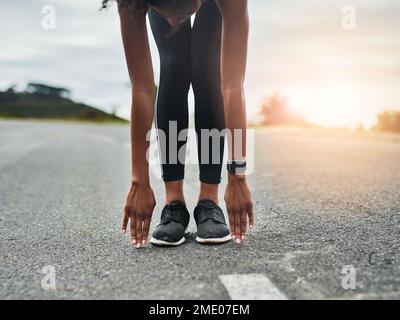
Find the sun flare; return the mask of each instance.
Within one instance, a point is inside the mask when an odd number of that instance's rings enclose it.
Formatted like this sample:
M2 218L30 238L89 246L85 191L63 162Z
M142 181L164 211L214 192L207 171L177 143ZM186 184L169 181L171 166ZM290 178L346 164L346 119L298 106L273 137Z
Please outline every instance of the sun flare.
M303 117L308 121L315 124L330 127L339 128L341 127L354 128L361 124L367 127L371 126L374 122L373 118L365 107L363 89L354 84L342 84L340 85L324 85L316 90L309 90L306 95L304 92L293 92L289 93L291 108L295 113Z

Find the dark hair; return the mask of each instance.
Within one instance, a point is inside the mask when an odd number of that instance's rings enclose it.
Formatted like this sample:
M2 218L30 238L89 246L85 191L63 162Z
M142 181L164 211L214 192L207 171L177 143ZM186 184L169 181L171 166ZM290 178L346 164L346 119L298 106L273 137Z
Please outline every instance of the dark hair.
M140 11L146 11L148 8L149 3L153 2L151 1L153 0L102 0L102 9L106 9L107 8L115 1L117 2L119 6L129 6L133 5L133 9ZM156 2L158 1L153 1Z
M183 8L185 11L185 4L190 4L190 2L196 2L196 0L190 0L192 1L186 0L102 0L102 9L105 9L111 5L114 1L118 3L119 6L132 6L132 9L140 11L146 11L151 6L169 6L173 8Z
M119 7L127 7L134 13L146 13L150 7L157 7L164 10L163 14L175 17L178 24L186 20L198 7L197 5L208 0L101 0L102 8L105 9L109 7L114 1L118 3Z

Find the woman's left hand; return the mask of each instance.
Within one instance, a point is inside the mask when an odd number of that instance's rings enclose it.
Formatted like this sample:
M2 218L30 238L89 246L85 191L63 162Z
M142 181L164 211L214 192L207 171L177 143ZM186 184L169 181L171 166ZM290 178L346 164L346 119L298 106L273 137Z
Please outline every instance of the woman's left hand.
M246 239L247 222L249 222L250 231L254 226L253 203L252 195L246 178L246 176L228 174L228 182L225 193L225 200L228 213L232 239L239 243Z

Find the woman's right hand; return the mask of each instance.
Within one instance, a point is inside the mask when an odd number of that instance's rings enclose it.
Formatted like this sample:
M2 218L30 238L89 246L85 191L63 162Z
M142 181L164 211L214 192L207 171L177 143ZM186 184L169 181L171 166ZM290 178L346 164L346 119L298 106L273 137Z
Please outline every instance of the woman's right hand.
M122 231L125 235L129 219L130 221L130 231L132 244L139 248L147 243L151 219L155 205L156 204L153 191L149 183L144 183L132 182L126 201L122 225Z

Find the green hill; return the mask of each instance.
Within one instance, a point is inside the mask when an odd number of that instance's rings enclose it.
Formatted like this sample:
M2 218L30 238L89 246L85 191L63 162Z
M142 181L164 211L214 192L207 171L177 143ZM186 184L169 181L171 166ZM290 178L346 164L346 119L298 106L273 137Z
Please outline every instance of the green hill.
M70 120L99 121L128 122L123 119L85 104L75 102L69 98L70 92L66 89L47 86L40 84L29 84L24 92L16 92L12 87L4 92L0 92L0 117L7 118L26 118L47 119Z

